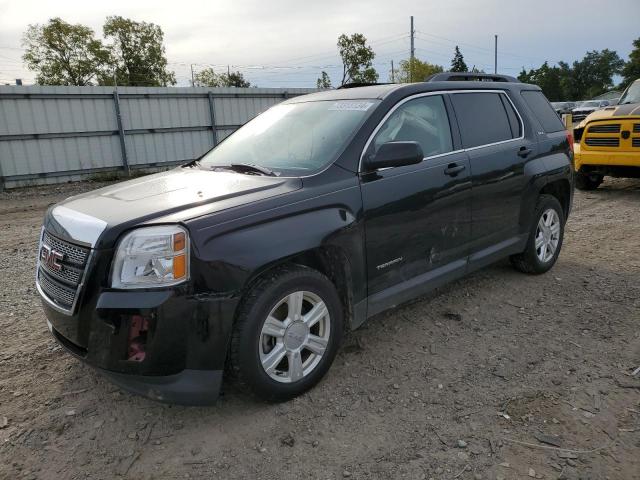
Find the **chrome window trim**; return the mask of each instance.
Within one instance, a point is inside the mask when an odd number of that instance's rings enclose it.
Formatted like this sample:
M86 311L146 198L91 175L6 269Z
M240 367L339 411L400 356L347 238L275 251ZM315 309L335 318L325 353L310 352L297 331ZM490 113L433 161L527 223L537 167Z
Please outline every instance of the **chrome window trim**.
M444 90L420 93L412 95L401 100L391 108L378 124L368 139L360 156L358 168L358 173L363 173L362 166L364 156L370 145L373 139L383 125L394 112L398 108L406 102L419 98L436 95L444 96L446 94L452 95L454 94L477 93L494 93L504 95L507 99L515 111L521 127L521 136L516 138L481 145L473 147L459 149L435 155L424 157L422 161L462 152L466 152L497 145L525 139L525 125L522 116L511 99L507 94L505 90L495 90L473 89L471 90Z
M87 258L84 271L81 277L80 282L77 286L73 304L70 309L65 309L53 301L53 299L49 298L40 286L39 278L40 266L40 251L41 253L45 229L43 225L41 229L36 265L35 278L36 289L43 300L52 308L57 311L66 315L71 316L74 314L78 301L86 280L88 271L95 251L91 249Z

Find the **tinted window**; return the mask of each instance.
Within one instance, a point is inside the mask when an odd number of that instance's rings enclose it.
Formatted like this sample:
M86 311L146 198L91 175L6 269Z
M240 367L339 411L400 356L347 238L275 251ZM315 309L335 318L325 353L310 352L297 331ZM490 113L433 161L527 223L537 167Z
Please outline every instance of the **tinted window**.
M539 91L522 91L521 94L525 101L541 124L544 131L548 133L564 130L564 126L556 113L553 109L544 95Z
M522 134L522 126L518 118L513 106L510 102L505 95L500 95L506 112L508 117L512 135L513 138L519 138Z
M374 153L382 144L393 141L417 141L421 146L425 157L445 153L452 150L452 138L445 106L442 97L438 95L417 98L404 103L395 110L384 123L377 133L370 147L370 152Z
M517 136L513 134L509 118L499 94L495 93L459 93L451 96L461 132L464 147L468 148L512 139Z

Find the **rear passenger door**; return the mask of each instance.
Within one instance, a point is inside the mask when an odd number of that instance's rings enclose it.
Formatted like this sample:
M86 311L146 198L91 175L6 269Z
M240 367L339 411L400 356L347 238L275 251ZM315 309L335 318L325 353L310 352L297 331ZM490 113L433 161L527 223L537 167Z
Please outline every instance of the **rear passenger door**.
M494 256L515 245L518 241L520 214L523 193L527 181L524 174L524 169L527 159L535 157L537 143L524 137L524 127L521 118L506 93L502 91L467 91L451 93L451 97L460 130L463 145L469 156L472 184L472 238L470 263L490 263Z

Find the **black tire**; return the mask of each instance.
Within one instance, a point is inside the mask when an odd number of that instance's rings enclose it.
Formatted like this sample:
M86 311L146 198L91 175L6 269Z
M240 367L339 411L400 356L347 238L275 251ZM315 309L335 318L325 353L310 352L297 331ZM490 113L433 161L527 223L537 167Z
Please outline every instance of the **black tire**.
M546 272L554 266L562 247L564 232L564 227L566 218L560 203L555 196L544 194L539 196L535 209L529 237L525 250L521 253L510 257L511 262L516 269L524 273L531 274L541 274ZM556 249L552 257L546 261L543 261L539 258L535 243L538 223L543 214L552 208L557 213L559 220L559 237Z
M597 189L603 181L604 176L595 174L587 174L580 172L575 172L575 185L577 189L585 191L589 191Z
M332 282L318 271L302 266L287 266L268 273L256 283L246 295L239 308L235 323L230 346L228 369L231 376L241 390L248 392L263 400L273 402L285 401L301 394L314 386L326 373L332 364L341 342L344 328L344 317L342 304L339 296ZM260 359L261 333L265 320L275 306L288 295L298 291L307 291L319 296L328 309L330 326L328 342L324 353L313 370L299 380L288 383L282 383L270 377L263 367Z

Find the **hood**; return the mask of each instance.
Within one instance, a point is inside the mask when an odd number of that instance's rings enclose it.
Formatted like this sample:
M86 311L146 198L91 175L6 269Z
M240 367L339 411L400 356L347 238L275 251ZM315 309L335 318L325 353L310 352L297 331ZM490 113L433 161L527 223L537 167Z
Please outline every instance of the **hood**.
M629 104L605 107L590 114L575 128L583 128L589 122L599 120L604 120L612 117L627 116L636 116L640 117L640 103L636 103L632 104Z
M172 170L127 181L69 198L51 208L46 218L46 228L54 234L94 246L103 231L111 228L118 233L129 227L182 211L188 210L195 216L229 208L298 190L302 184L301 179L250 175L235 172L202 170L196 167L181 167Z

